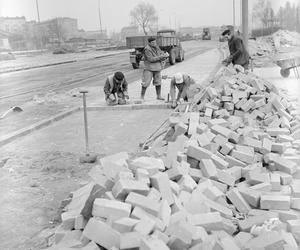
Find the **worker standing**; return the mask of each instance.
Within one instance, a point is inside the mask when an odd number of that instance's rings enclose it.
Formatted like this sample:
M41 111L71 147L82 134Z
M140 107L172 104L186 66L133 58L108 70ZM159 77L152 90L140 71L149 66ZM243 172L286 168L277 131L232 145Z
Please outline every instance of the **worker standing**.
M175 108L180 102L181 97L184 101L187 101L192 98L195 94L199 92L201 88L198 84L197 86L196 83L194 79L188 75L187 74L183 74L179 72L175 74L171 80L170 85L170 95L172 104L172 108ZM176 88L178 89L178 93L176 98L175 99L176 92Z
M144 98L147 88L151 84L151 80L156 89L156 93L158 101L159 100L164 100L161 95L161 71L164 67L165 61L169 56L169 54L164 52L158 47L156 42L156 38L152 37L151 37L149 38L148 39L148 45L145 47L144 52L144 63L145 67L143 72L141 93L141 99L144 100Z
M240 36L236 35L234 35L232 31L228 29L222 33L222 36L226 38L228 41L228 45L230 53L230 55L222 62L227 66L231 63L234 65L238 65L242 66L246 71L249 67L249 54L244 44L243 40Z
M127 91L128 89L128 84L123 73L121 72L116 72L115 74L108 77L105 84L104 89L106 103L110 106L115 105L124 105L129 98Z

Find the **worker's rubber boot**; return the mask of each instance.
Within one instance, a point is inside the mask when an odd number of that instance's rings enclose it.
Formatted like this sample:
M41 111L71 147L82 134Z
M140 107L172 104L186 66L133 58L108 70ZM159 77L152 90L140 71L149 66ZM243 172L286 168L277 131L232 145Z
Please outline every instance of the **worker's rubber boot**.
M146 94L147 87L142 86L141 92L141 96L140 99L143 100L144 100L145 92Z
M157 85L156 87L155 85L157 97L157 100L163 100L165 99L161 97L161 85Z

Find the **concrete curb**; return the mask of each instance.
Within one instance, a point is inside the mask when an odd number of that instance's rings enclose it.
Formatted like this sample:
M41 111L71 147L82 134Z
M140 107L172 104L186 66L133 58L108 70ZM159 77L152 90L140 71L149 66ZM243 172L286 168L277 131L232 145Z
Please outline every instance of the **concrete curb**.
M70 110L60 113L57 115L50 117L52 118L45 119L39 122L33 124L28 127L21 129L4 136L0 137L0 147L20 137L27 135L32 132L39 129L43 128L50 125L51 124L56 121L62 120L64 118L80 110L80 107L77 107Z
M113 106L93 106L87 107L87 110L90 111L104 111L119 110L117 111L126 110L133 110L152 109L169 109L171 108L171 104L169 103L165 103L161 104L135 104L125 105L119 106L121 105ZM80 110L84 109L82 108L84 107L80 107Z
M30 126L9 134L0 138L0 147L20 137L27 135L32 132L50 125L51 124L79 111L82 110L82 107L77 107L70 110L60 113L59 114L31 125ZM170 108L170 104L166 103L154 104L147 104L144 103L140 104L133 104L121 106L91 106L87 107L87 111L96 111L117 110L130 110L153 109L166 109ZM221 67L221 58L223 57L223 53L219 49L220 52L219 61L215 67L209 75L203 82L207 82Z
M72 63L76 62L83 61L93 60L110 56L117 55L125 53L128 53L128 51L122 51L120 52L114 53L97 56L96 56L81 60L73 60L58 62L41 65L33 66L26 67L22 68L0 71L0 74L15 72L22 71L39 68L55 66L65 64Z

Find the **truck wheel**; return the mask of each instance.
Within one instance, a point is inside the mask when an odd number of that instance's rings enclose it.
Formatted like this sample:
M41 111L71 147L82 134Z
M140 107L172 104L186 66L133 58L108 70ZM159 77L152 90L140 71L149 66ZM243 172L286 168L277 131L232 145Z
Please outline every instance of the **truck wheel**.
M172 65L174 65L176 60L176 54L174 49L171 49L169 53L169 63Z
M132 63L133 70L134 69L138 69L139 67L139 63Z
M184 55L182 54L184 54L183 50L180 50L179 53L179 55L177 59L176 58L176 62L182 62L184 59Z
M285 78L289 77L290 73L290 70L288 69L281 69L280 72L281 76Z

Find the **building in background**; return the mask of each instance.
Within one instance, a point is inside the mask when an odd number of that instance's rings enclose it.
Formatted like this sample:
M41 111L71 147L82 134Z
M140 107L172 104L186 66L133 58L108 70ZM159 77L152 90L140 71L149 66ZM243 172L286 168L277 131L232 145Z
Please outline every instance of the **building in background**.
M9 39L10 33L2 30L0 30L0 52L3 51L7 51L11 50L10 43L9 44Z
M2 30L11 33L18 33L23 32L26 22L26 20L24 16L20 17L0 17L0 30Z
M143 34L139 31L139 27L137 26L126 26L128 27L123 27L121 30L121 39L122 41L126 40L126 37L132 36L136 36L141 35Z
M40 22L41 23L36 23L37 28L37 32L41 35L43 43L61 43L73 37L77 36L78 32L78 24L77 19L66 17L60 17L56 18Z

